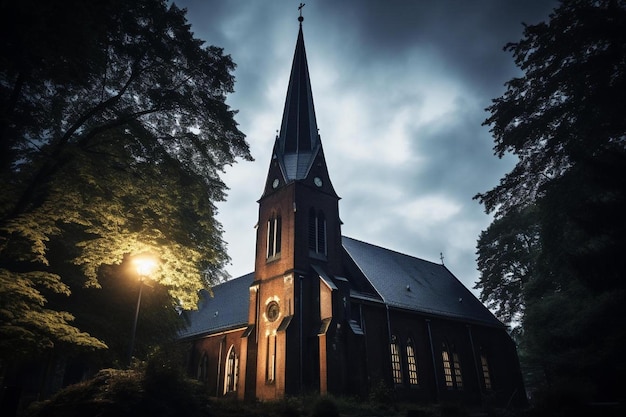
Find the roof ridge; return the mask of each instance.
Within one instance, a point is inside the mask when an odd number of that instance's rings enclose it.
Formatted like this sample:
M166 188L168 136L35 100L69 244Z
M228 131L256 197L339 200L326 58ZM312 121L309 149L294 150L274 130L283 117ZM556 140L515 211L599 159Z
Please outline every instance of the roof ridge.
M221 286L225 284L228 284L233 282L247 277L251 275L253 276L254 275L254 271L250 272L239 276L237 277L231 278L225 281L221 282L216 285L214 285L210 288L215 288Z
M357 239L348 236L342 235L341 237L363 244L373 247L400 255L405 256L422 261L438 266L443 267L449 271L443 264L428 260L417 256L404 253L394 249L386 248L382 246L370 243Z

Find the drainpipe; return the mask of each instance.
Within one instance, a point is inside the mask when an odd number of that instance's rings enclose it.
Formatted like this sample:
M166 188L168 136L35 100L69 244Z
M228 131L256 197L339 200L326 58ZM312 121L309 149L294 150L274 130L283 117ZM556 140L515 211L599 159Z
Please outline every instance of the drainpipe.
M390 319L389 306L386 302L385 304L386 310L386 314L388 333L388 348L391 349L392 336L391 334ZM392 371L392 379L391 377L392 382L392 386L394 386L394 392L395 390L395 383L393 379L393 368ZM390 355L389 355L390 358L392 356ZM390 353L391 354L391 350Z
M440 389L437 374L437 368L435 358L435 354L431 329L431 321L428 319L426 319L427 328L428 332L433 368L433 372L435 383L435 402L439 402L438 401L440 394Z
M299 366L300 370L299 374L300 384L300 393L303 394L303 279L303 275L299 275L299 340Z
M366 384L370 379L369 377L371 370L369 364L369 356L368 341L368 337L365 320L363 314L363 304L359 303L359 313L360 323L362 330L364 334L365 356L365 365L366 373L365 380ZM369 387L366 391L369 392Z
M386 304L385 303L386 312L387 326L388 330L388 334L389 346L391 343L391 336L390 319L389 306Z
M218 361L217 368L216 393L216 397L219 397L219 391L221 375L221 360L222 356L223 344L225 343L226 337L225 335L220 342Z
M483 404L483 394L482 383L480 377L480 373L477 361L477 358L470 325L466 325L470 341L475 369L478 386L481 397L480 395L481 407Z

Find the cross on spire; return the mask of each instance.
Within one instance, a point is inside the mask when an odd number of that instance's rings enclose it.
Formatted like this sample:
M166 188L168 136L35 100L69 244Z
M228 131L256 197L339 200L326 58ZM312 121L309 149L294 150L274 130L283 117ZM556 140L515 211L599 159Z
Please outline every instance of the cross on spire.
M298 21L301 23L304 19L302 15L302 10L305 5L305 3L300 3L299 8L298 6L299 14Z
M444 265L444 256L442 252L440 252L440 255L441 265Z

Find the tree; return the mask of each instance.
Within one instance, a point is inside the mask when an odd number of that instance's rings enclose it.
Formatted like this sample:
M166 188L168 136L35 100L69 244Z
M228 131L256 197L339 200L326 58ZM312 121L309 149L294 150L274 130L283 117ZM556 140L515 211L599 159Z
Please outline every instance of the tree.
M184 316L180 314L180 308L171 297L171 288L150 278L152 274L144 277L140 276L132 256L125 256L120 265L103 265L98 270L98 287L85 286L85 278L80 265L75 265L66 261L73 258L80 249L75 247L76 239L71 237L67 231L62 236L53 238L48 244L47 254L50 261L50 269L62 277L71 292L70 297L52 294L47 297L47 305L50 309L67 311L75 317L74 326L106 343L107 348L94 352L69 345L62 350L56 349L48 357L65 362L71 367L78 364L77 370L81 376L86 367L90 369L125 366L129 364L129 351L135 313L140 289L142 294L137 324L134 330L135 338L132 356L140 360L145 360L154 349L175 342L179 332L186 324ZM67 376L71 380L71 369Z
M495 218L486 234L495 233L496 238L481 238L478 247L479 258L489 252L501 252L482 263L479 286L483 300L510 297L502 303L513 303L516 293L507 293L510 277L506 264L498 265L510 254L521 264L519 271L532 270L523 288L521 300L525 313L523 321L523 344L534 362L541 365L552 383L574 384L596 398L619 398L624 388L623 374L626 368L621 349L626 341L625 279L626 259L622 254L626 241L626 117L626 2L617 0L576 0L561 2L548 23L526 26L522 41L505 45L524 75L508 81L506 92L487 109L491 114L483 124L490 125L495 141L495 153L500 157L509 152L518 157L517 165L492 190L475 196ZM519 223L510 219L531 209L537 213L531 230L537 232L537 255L527 258L525 251L511 252L505 245L495 249L492 244L501 244L503 237L516 233Z
M226 187L219 174L238 158L251 159L247 144L234 119L235 112L225 104L226 94L233 92L233 61L216 46L205 47L193 36L183 10L162 0L106 1L98 2L29 0L3 3L1 12L0 75L0 178L4 187L0 200L0 333L2 337L2 355L25 353L62 342L103 348L103 343L71 326L72 315L46 307L47 299L54 294L69 294L69 287L57 266L66 261L80 266L85 286L98 287L98 275L102 266L119 264L126 256L149 252L159 256L160 264L153 278L168 289L173 300L186 307L194 307L198 290L221 276L222 267L227 261L221 226L215 219L215 202L225 199ZM48 246L58 239L69 240L75 250L69 259L50 259Z
M538 218L536 208L532 206L519 211L510 210L506 215L496 219L480 236L477 244L478 252L477 262L481 275L474 288L480 290L480 298L501 320L513 329L518 329L522 321L525 307L523 294L526 285L532 278L537 269L536 264L538 254L540 250Z

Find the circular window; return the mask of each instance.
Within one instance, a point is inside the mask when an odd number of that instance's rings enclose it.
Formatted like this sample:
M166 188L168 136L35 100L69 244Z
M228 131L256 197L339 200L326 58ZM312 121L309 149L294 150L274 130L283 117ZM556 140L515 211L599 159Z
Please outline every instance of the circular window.
M267 306L266 313L267 319L271 322L275 321L278 317L280 312L279 304L275 301L271 301Z

